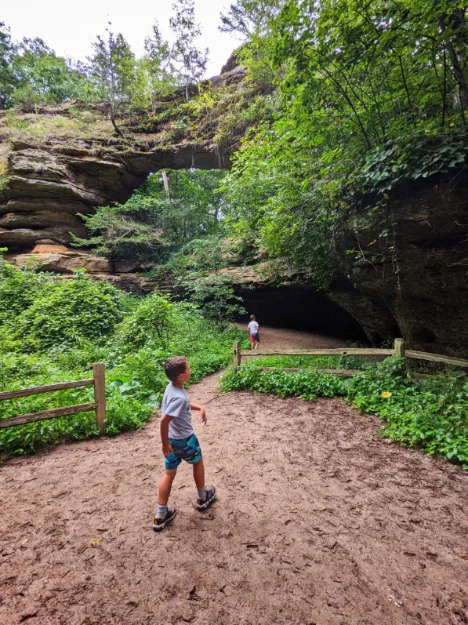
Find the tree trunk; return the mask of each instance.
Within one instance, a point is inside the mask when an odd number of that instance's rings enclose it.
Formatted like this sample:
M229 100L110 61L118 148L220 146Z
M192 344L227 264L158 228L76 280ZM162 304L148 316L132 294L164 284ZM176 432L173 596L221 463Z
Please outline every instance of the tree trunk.
M451 21L452 26L451 30L453 34L452 36L447 38L447 49L449 53L452 65L453 73L458 84L460 93L460 101L462 109L468 111L468 85L466 77L465 77L460 56L455 46L455 41L457 37L456 32L459 29L463 27L463 17L464 13L460 10L455 10L453 14L447 18L450 23ZM446 33L446 17L442 16L439 20L439 23L442 33Z
M115 106L114 101L110 100L110 116L111 122L117 134L122 137L124 136L121 130L117 127L115 119Z
M117 126L116 124L114 115L111 115L111 122L114 128L118 135L122 137L124 136L122 132Z
M162 177L166 194L167 201L171 201L170 190L169 181L167 173L165 170L162 170Z
M460 99L461 105L464 110L468 111L468 85L456 51L452 43L450 42L447 47L449 52L452 64L454 75L459 87L460 93Z

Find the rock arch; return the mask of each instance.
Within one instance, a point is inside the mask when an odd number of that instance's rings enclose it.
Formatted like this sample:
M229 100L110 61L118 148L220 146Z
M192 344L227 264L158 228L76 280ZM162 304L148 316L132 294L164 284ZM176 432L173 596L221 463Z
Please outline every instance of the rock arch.
M224 161L219 158L213 146L209 144L165 146L151 151L124 151L104 148L99 154L96 149L59 147L55 148L38 147L20 144L15 146L9 158L9 182L1 197L0 210L0 247L8 247L10 251L27 251L39 244L56 244L67 245L71 239L70 232L82 237L87 234L79 215L91 213L96 207L116 202L125 202L135 189L139 187L150 173L166 168L183 169L194 167L201 169L214 169L224 167Z

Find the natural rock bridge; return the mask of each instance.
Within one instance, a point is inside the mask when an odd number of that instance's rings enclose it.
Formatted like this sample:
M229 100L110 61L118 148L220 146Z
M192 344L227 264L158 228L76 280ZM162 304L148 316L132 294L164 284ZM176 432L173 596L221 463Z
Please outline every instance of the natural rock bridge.
M120 121L126 131L124 139L116 138L109 122L105 133L101 131L84 138L52 132L58 129L81 107L79 103L44 106L34 115L23 114L18 116L19 123L31 124L32 130L19 138L12 133L0 137L0 149L3 141L3 183L0 187L0 246L6 246L11 251L31 251L37 243L68 245L71 240L70 232L81 237L86 236L84 225L78 215L91 213L99 206L126 201L134 190L139 187L150 173L163 169L213 169L229 167L229 155L236 143L235 135L229 149L223 149L215 140L219 118L213 113L208 124L203 127L203 120L198 118L193 130L179 133L171 129L180 115L181 94L175 94L161 104L159 115L149 129L143 125L141 114L128 114ZM246 74L241 67L210 80L212 90L221 88L235 90ZM54 117L61 122L50 126L49 133L42 137L36 135L34 129L39 119L48 123ZM106 116L104 105L88 105L102 124ZM4 111L0 123L7 131L7 115ZM201 109L198 116L202 118L205 112Z
M16 144L9 160L9 183L3 193L0 208L0 246L7 246L11 251L31 249L40 242L67 244L71 241L70 232L82 237L87 235L79 214L90 214L97 206L126 201L134 190L139 187L150 173L166 168L179 169L194 167L202 169L213 169L220 165L211 145L204 144L157 149L149 153L130 151L107 150L101 154L93 154L91 149L67 148L60 146L48 148Z
M241 274L237 286L252 307L270 313L276 311L284 325L325 331L329 328L313 326L318 318L328 320L332 333L378 342L400 336L414 349L443 353L453 356L468 357L468 332L466 320L468 305L468 233L467 212L468 176L463 168L458 171L431 177L421 182L409 181L393 190L385 209L373 210L376 198L363 198L362 205L355 205L342 212L334 236L337 264L336 278L326 294L319 294L310 286L286 276L280 293L275 283L265 283L257 276L248 279ZM201 112L188 131L176 133L177 107L184 102L182 96L178 102L173 97L162 104L162 113L148 129L134 113L134 119L121 120L125 133L124 139L114 137L109 123L107 131L75 137L51 132L40 140L35 132L5 135L7 114L0 114L0 247L7 247L10 253L23 253L24 263L30 259L29 252L65 250L65 274L84 265L92 273L133 288L130 274L139 262L120 265L61 247L70 244L71 233L84 238L87 232L79 215L92 213L97 206L126 201L150 173L166 168L229 168L229 156L236 148L245 128L233 135L228 146L218 144L216 133L224 115L229 113L229 105ZM24 124L50 120L57 116L66 121L78 105L70 103L65 105L44 107L34 115L24 115ZM231 90L231 103L235 102L245 74L240 67L211 80L211 87ZM153 287L138 274L138 289L149 290ZM44 269L55 270L53 257ZM285 306L271 306L281 296ZM248 284L255 287L254 292L243 289ZM286 310L292 311L290 318L284 316ZM101 107L100 120L106 118Z

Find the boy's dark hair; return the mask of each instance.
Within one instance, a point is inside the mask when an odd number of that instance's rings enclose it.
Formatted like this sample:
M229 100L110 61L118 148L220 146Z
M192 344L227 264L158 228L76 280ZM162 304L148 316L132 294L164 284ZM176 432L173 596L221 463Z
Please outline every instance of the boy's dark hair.
M179 375L185 372L188 364L187 359L184 357L179 356L168 359L165 364L165 373L171 382L175 382Z
M255 315L251 314L253 315L250 315L250 320L252 321L256 320L256 319Z

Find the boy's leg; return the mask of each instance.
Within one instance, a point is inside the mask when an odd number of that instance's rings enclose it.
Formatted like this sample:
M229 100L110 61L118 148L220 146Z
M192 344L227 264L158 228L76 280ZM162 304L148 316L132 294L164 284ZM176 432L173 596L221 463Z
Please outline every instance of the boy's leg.
M205 510L212 504L215 499L216 489L212 486L208 488L205 487L205 472L204 470L203 457L197 463L193 465L193 472L194 480L196 484L198 493L197 509L201 511Z
M193 465L193 475L196 486L198 490L204 488L205 484L205 473L204 469L203 458L201 458L197 463Z
M159 532L163 530L166 524L172 520L176 514L176 508L168 508L167 504L170 494L173 481L177 472L177 468L173 469L166 469L159 485L158 494L158 501L157 510L154 518L152 527L155 532Z
M164 506L167 505L171 490L173 481L176 475L177 469L166 469L162 478L159 485L158 494L158 505Z

